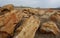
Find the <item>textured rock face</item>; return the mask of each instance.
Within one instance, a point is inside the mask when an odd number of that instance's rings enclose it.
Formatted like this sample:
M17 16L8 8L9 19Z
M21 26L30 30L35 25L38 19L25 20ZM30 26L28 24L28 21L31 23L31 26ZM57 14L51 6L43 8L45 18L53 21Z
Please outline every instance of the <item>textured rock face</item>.
M60 24L60 13L56 13L52 15L51 16L51 20L54 21L59 22Z
M16 11L18 10L12 10L12 11L4 15L4 17L2 17L0 23L1 21L0 28L1 26L0 31L5 32L6 32L11 35L13 35L16 24L20 21L21 21L21 20L23 16L24 15L20 13L20 14L21 15L17 16L19 12ZM17 13L16 14L16 12L17 12ZM2 24L3 24L3 25L2 26Z
M20 8L18 9L14 7L12 4L9 4L9 5L5 5L6 6L0 7L0 38L51 38L51 35L49 34L49 36L47 36L49 32L49 33L52 32L52 34L53 36L52 37L54 37L55 38L55 36L53 34L58 35L60 31L60 29L59 28L60 28L60 10L52 10L52 9L35 9L35 8ZM60 36L56 38L60 38ZM47 35L45 33L47 33ZM59 28L58 27L59 26ZM37 34L36 33L37 32ZM43 32L44 32L44 33ZM43 33L43 34L42 34ZM40 34L41 34L41 35ZM44 35L43 35L44 34ZM46 37L45 36L46 36ZM49 36L50 36L50 37Z
M32 16L28 18L27 18L19 28L17 28L16 33L18 30L19 34L14 37L17 38L34 38L36 30L38 29L40 22L38 19Z
M56 35L60 32L59 28L57 26L54 22L50 21L48 22L43 23L40 29L42 32L51 33L55 34Z
M12 10L14 9L14 6L11 4L9 4L2 7L5 9Z

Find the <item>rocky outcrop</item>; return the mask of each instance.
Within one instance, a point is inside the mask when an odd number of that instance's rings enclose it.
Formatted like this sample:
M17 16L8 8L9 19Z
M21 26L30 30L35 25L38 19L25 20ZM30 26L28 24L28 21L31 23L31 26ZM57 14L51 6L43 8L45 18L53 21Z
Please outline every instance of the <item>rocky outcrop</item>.
M10 5L7 5L0 7L0 38L35 38L36 32L39 31L39 35L41 33L45 34L46 32L47 34L51 32L52 34L57 35L60 33L60 31L58 27L59 24L60 26L60 13L58 12L59 10L43 9L39 9L31 8L22 8L16 9L12 4L8 4ZM42 34L42 36L43 36L43 35ZM38 38L38 37L37 36L37 38ZM44 38L45 38L45 37L44 36Z

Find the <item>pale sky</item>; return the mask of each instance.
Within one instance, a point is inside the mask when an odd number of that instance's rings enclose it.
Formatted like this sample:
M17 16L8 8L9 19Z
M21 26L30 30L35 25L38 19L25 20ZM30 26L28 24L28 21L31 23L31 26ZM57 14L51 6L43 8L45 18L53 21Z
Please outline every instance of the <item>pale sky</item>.
M47 8L53 8L60 7L60 0L0 0L0 6L2 6L8 4L12 4L16 6L25 6L34 7Z

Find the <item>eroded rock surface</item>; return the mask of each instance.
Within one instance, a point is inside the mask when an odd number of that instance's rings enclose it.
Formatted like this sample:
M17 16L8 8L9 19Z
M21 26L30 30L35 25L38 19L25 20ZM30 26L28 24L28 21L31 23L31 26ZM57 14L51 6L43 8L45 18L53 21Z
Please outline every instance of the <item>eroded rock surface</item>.
M48 37L46 34L45 35L43 35L46 32L48 34L48 31L49 33L52 32L52 34L58 35L57 34L59 34L60 31L60 10L52 10L52 9L36 9L36 8L18 8L18 7L16 8L16 7L14 7L14 5L10 4L9 5L5 5L5 6L0 7L0 38L34 38L35 37L35 38L45 38L44 36L47 36L46 38L49 38L49 36L51 36L50 33ZM40 33L40 31L42 32L44 32L43 34ZM36 34L37 31L39 31L39 33ZM41 34L40 36L38 34ZM52 36L53 37L55 38L54 36ZM42 31L42 30L44 30ZM49 21L49 22L48 21ZM58 26L59 26L59 27ZM39 29L40 29L40 30ZM38 35L38 36L37 35ZM36 37L35 36L36 36ZM51 37L50 37L51 38ZM60 37L59 38L60 38Z
M55 23L51 21L49 21L44 23L43 23L40 29L43 33L52 33L56 35L59 34L60 30L59 29Z

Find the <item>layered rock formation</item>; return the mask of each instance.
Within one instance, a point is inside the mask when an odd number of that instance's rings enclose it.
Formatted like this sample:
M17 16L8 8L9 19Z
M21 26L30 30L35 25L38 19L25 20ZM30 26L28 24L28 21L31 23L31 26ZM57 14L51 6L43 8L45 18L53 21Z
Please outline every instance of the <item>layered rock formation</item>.
M51 32L52 34L57 35L60 33L60 28L59 30L58 25L60 25L60 11L59 13L60 10L44 9L40 9L32 8L19 8L19 9L14 7L12 4L8 4L10 5L7 5L0 7L0 38L35 38L37 37L37 38L40 38L38 37L36 36L36 37L35 36L36 34L37 35L36 32L39 31L39 35L41 33L45 34L46 32L47 34ZM42 36L43 36L43 35L42 34ZM44 38L45 38L45 37L44 36Z

